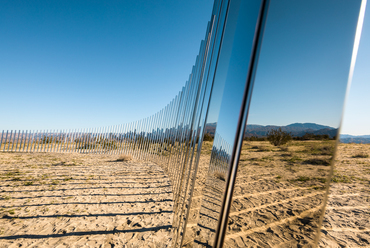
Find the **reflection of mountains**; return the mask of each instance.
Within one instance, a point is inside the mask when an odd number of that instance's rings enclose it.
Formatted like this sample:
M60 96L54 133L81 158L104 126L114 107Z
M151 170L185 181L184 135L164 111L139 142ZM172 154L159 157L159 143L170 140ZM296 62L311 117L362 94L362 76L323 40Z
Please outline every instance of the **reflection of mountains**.
M329 126L321 125L313 123L296 123L284 126L266 125L268 126L250 124L252 125L247 125L244 137L250 137L254 136L259 137L265 137L270 130L280 128L284 131L289 132L294 136L301 137L307 133L311 133L315 135L323 135L328 134L331 138L337 135L338 129ZM206 132L210 134L214 135L217 123L208 123L206 127Z
M343 143L361 143L366 144L370 143L370 135L361 135L357 136L344 134L341 134L340 137L340 141Z

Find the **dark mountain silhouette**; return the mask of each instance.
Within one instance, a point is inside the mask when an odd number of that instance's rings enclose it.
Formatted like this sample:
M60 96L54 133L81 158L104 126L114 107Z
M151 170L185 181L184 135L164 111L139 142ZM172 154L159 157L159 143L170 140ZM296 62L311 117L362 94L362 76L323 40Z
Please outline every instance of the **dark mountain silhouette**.
M205 133L211 134L213 137L215 134L215 132L217 124L216 122L214 123L208 123L206 124Z
M259 137L265 137L270 130L275 129L281 128L283 131L291 133L291 135L297 137L301 137L307 133L318 135L329 135L330 139L337 135L338 129L329 126L321 125L313 123L294 123L284 126L268 125L266 126L253 124L247 125L244 136L246 137L250 137L254 136ZM217 123L208 123L206 127L206 132L212 135L214 135L216 129Z
M285 126L293 130L305 130L310 129L314 130L329 129L334 129L333 127L322 125L317 124L313 123L295 123Z

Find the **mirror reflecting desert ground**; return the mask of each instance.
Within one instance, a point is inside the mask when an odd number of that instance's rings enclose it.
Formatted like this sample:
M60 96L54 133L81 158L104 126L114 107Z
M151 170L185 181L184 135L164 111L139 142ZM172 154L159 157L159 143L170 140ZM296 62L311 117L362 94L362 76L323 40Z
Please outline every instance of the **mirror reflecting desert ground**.
M215 227L217 224L218 212L222 198L222 192L218 191L214 192L216 188L211 188L212 183L209 176L209 167L213 145L213 141L204 141L203 143L199 161L198 170L196 177L194 188L193 195L186 227L186 234L183 243L183 247L207 247L214 240Z
M303 141L294 140L282 146L275 146L266 141L245 141L240 159L238 175L233 199L233 203L229 218L228 232L226 236L226 247L279 247L284 246L289 247L304 246L313 247L316 238L325 197L327 179L330 172L330 161L333 155L335 140L316 141L316 140Z

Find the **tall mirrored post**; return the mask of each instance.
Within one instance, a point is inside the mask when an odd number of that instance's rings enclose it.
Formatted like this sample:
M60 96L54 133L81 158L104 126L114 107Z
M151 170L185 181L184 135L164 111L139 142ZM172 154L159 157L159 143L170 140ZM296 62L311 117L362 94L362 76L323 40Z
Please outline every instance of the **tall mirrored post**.
M251 247L256 246L279 247L288 245L292 247L316 247L319 238L321 221L325 206L333 159L347 83L355 32L361 1L352 1L339 4L335 1L271 1L258 63L247 123L242 127L239 140L244 139L243 144L239 152L240 156L230 212L224 246L229 247Z
M366 247L370 245L370 208L370 192L369 188L370 178L370 147L369 140L365 134L369 133L370 127L364 125L357 121L356 125L350 127L346 126L340 129L340 135L335 155L335 159L330 182L329 193L320 233L319 247ZM365 15L366 1L362 1L361 6L356 33L348 82L348 89L351 85L352 78L354 74L354 83L361 82L358 71L361 71L360 67L368 66L367 60L368 56L366 49L366 44L369 44L368 28L365 26L369 24L369 12ZM361 94L355 97L362 103L363 97L367 97L370 92L363 88ZM348 107L347 112L342 121L344 123L350 123L351 114ZM353 98L355 91L351 88L347 94L347 100ZM362 26L366 28L361 36ZM358 51L358 61L356 61ZM351 103L351 100L346 103ZM368 4L367 11L369 11Z

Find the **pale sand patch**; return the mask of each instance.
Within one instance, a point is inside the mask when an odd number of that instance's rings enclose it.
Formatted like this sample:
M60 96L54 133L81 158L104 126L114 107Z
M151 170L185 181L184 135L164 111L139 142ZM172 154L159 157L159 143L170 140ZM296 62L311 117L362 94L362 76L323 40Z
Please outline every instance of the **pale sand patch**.
M114 155L39 153L4 153L0 152L0 247L154 247L168 247L171 243L171 227L173 215L172 193L169 179L158 165L141 161L119 162L114 160L119 157Z
M370 247L370 157L355 157L359 154L364 154L370 156L370 144L340 144L338 148L334 173L334 181L331 185L329 199L324 218L321 234L320 247Z

